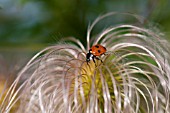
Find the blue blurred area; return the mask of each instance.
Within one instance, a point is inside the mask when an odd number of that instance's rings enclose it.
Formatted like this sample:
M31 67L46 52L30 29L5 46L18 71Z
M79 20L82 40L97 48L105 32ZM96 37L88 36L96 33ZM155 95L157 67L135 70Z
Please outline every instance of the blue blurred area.
M23 5L18 1L18 2L11 0L2 0L1 4L0 17L0 36L1 44L4 43L22 43L37 42L35 41L41 42L41 40L40 36L44 36L45 34L45 32L43 32L43 28L41 28L41 24L45 22L47 20L48 14L47 16L45 12L42 12L43 8L41 3L35 2L36 3L30 2L29 2Z
M168 32L170 28L170 23L168 20L170 17L170 11L168 7L169 1L147 0L117 0L106 0L108 1L102 0L61 0L63 1L55 0L51 1L41 0L42 1L36 0L1 0L0 3L0 48L4 47L7 45L21 46L26 44L30 45L31 43L33 46L37 44L43 45L44 44L53 44L57 42L60 38L69 36L73 36L78 38L83 41L85 41L86 33L87 28L89 23L93 21L97 17L102 14L113 11L122 12L128 12L143 16L145 18L150 21L154 21L157 22ZM122 18L125 20L127 18Z

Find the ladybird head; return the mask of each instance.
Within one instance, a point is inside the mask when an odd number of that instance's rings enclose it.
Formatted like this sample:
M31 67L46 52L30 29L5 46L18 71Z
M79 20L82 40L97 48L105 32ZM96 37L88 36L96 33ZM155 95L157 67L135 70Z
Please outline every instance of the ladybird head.
M88 62L92 59L93 55L93 54L89 52L89 53L86 54L86 62Z

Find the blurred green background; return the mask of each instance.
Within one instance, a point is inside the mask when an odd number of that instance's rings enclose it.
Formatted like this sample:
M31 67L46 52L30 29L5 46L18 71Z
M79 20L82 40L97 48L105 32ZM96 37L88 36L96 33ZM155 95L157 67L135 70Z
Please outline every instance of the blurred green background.
M47 46L52 45L59 41L63 37L73 36L81 40L85 44L88 25L93 22L94 19L103 14L111 11L118 12L128 12L133 13L139 15L152 22L160 29L165 33L168 40L170 40L170 7L170 0L0 0L0 75L4 75L6 76L11 75L15 75L22 66L37 52L41 50Z

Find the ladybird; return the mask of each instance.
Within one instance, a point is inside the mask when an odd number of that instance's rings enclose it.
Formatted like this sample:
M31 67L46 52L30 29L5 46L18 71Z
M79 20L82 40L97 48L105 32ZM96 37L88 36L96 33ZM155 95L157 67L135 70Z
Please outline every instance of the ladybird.
M95 59L100 60L99 57L100 56L104 54L105 54L106 50L107 49L103 46L99 44L92 46L89 50L89 51L86 55L86 60L87 64L90 60L94 60L93 61L95 64ZM102 63L102 60L101 61Z

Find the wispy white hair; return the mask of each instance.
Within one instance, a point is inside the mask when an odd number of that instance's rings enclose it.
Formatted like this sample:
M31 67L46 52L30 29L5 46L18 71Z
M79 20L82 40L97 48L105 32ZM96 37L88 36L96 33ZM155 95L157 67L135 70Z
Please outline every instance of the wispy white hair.
M8 113L14 105L18 105L15 111L17 113L169 113L170 111L170 63L169 65L170 57L170 49L169 44L160 33L155 32L150 29L135 25L129 24L123 24L111 26L107 28L97 35L91 37L91 32L94 26L102 20L102 19L116 15L118 13L109 13L96 19L89 27L87 34L87 45L85 48L80 41L74 38L66 38L73 43L64 44L60 43L46 48L35 55L20 72L8 91L0 107L2 112ZM106 55L100 57L103 62L96 61L97 67L91 60L89 64L86 63L86 55L91 45L95 44L100 44L106 47L107 49ZM138 16L124 13L124 15L132 16L138 19L140 18Z

